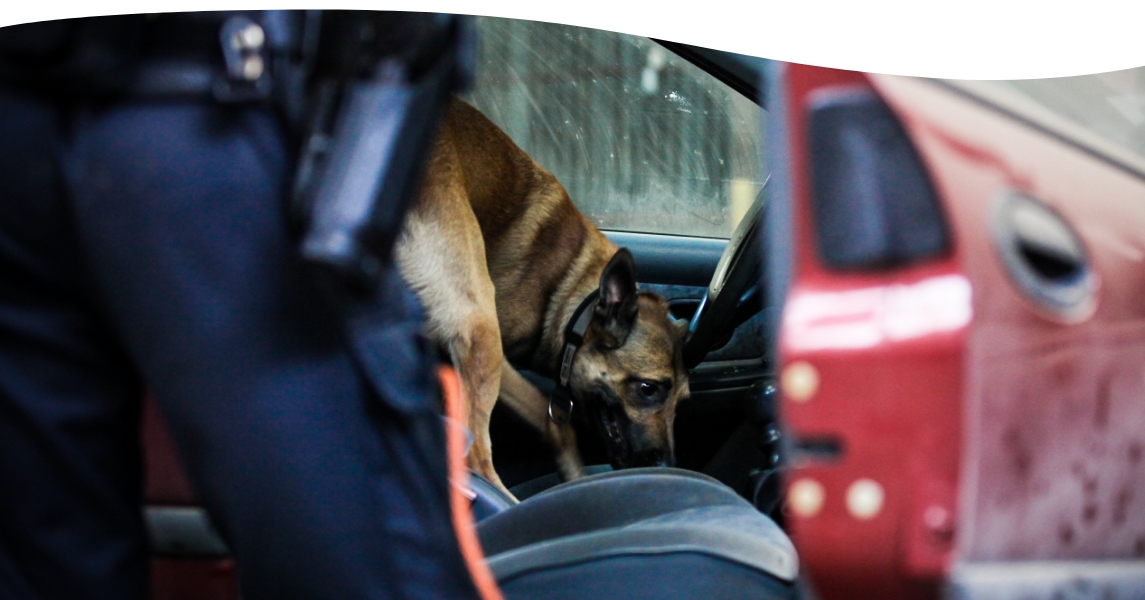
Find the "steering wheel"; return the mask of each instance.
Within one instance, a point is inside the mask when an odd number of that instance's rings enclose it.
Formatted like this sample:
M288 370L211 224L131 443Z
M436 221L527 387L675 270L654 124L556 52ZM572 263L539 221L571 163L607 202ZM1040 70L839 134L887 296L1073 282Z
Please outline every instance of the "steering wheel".
M683 350L685 367L691 369L700 363L709 351L725 344L737 327L762 309L762 246L760 217L768 189L765 181L764 187L739 223L718 263L708 288L690 322Z

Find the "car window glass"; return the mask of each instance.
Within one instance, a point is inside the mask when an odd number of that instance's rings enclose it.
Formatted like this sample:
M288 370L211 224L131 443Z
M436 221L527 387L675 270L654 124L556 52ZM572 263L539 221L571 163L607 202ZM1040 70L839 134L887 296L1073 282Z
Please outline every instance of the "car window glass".
M498 124L519 146L561 181L580 210L602 229L727 238L756 195L765 180L759 147L765 115L760 107L698 68L646 38L598 30L519 20L479 17L477 21L478 52L476 85L464 98Z
M1141 157L1145 157L1145 67L1119 71L1072 77L993 82L998 86L1017 92L1068 120L1113 143Z

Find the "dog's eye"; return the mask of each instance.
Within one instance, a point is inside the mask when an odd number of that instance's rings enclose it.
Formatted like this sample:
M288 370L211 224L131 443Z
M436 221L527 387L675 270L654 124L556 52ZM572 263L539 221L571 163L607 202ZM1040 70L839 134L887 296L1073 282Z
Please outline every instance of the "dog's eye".
M648 406L657 404L663 401L666 396L666 386L657 382L645 381L638 381L636 384L636 396L639 403Z

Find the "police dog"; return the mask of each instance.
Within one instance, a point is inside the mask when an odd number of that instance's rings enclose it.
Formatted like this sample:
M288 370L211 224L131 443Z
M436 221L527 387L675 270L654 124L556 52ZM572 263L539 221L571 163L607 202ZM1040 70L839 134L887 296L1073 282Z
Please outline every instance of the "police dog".
M574 353L568 387L577 409L585 413L605 439L613 466L619 468L674 464L673 422L676 404L690 392L681 352L686 323L671 318L666 301L658 295L637 291L634 262L628 249L618 249L574 206L563 186L481 113L461 100L452 100L431 152L419 196L411 207L394 253L399 268L426 308L430 336L452 358L469 408L469 426L475 438L469 454L470 467L507 492L493 466L488 420L498 398L542 433L554 447L559 474L567 481L585 475L572 426L556 424L550 417L549 400L511 366L510 362L555 379L559 371L566 324L586 296L600 289L582 346Z

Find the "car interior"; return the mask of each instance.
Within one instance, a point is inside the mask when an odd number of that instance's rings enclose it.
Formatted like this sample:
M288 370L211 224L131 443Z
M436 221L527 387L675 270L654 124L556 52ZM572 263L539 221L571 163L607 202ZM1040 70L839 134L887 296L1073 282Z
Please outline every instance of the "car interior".
M564 184L574 202L615 244L633 251L640 289L666 297L676 318L690 321L684 360L690 371L691 399L680 404L676 425L676 458L679 468L708 473L748 497L748 473L766 463L755 441L762 438L755 400L771 382L759 280L761 275L757 225L765 194L765 161L759 149L766 114L757 101L758 70L729 74L727 67L741 64L702 50L612 32L508 19L478 18L477 82L464 98L501 127L520 146ZM519 498L540 487L539 477L555 481L549 449L536 434L505 407L497 407L493 419L494 461L503 481ZM586 464L604 470L608 457L592 431L574 419ZM543 393L550 390L553 382L526 372Z
M675 424L675 467L611 470L604 444L574 410L573 423L590 477L562 484L556 473L551 449L533 429L503 405L494 410L491 427L496 471L521 503L517 504L474 474L474 513L483 550L505 596L511 598L656 597L709 597L714 589L736 590L749 597L792 597L799 564L793 546L782 529L783 513L779 495L780 437L774 420L774 373L766 328L772 311L764 305L759 227L768 192L762 142L766 117L757 89L760 71L729 55L610 32L550 24L481 17L475 20L478 36L477 83L463 98L487 115L566 186L574 202L615 244L633 251L640 288L667 298L673 315L690 323L684 352L692 396L679 404ZM147 454L147 518L155 555L153 593L158 598L236 598L235 566L177 467L177 458L153 404L146 405L144 443ZM523 374L547 395L554 382L527 370Z

